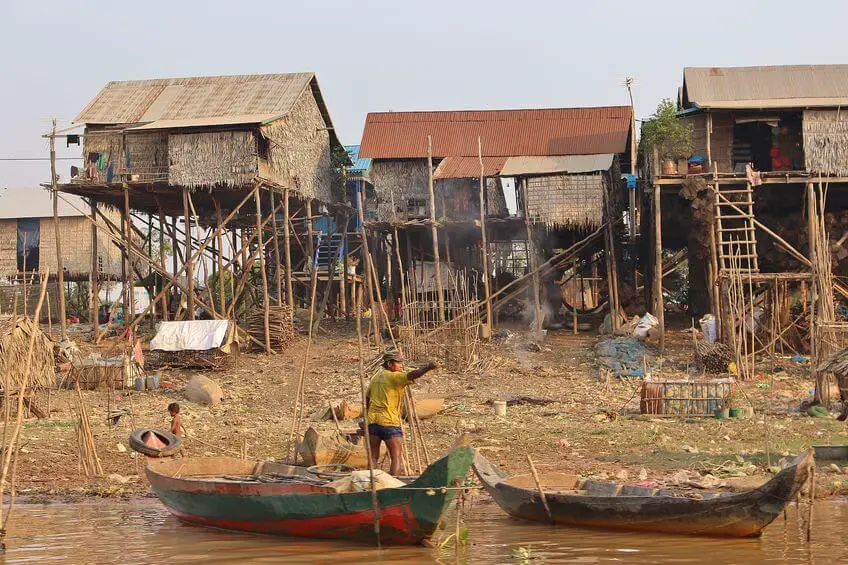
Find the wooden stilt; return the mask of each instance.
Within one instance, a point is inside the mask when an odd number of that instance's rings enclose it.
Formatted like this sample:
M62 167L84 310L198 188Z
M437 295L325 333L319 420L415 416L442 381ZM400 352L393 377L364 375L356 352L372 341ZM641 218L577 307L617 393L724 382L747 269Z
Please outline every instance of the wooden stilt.
M98 236L96 224L92 224L91 229L91 257L90 312L90 317L92 325L92 340L97 334L99 313L99 278L100 274L98 248ZM90 205L92 217L96 217L97 204L92 198Z
M660 332L660 351L664 351L664 336L665 332L664 321L664 301L662 291L662 276L663 268L662 247L661 218L661 191L659 185L653 184L653 208L654 230L654 261L653 288L654 314L659 322L658 328Z
M482 265L485 300L485 304L486 326L489 328L487 333L491 334L492 322L491 293L490 287L489 276L488 254L489 252L487 239L486 222L487 212L485 202L485 170L482 155L482 144L481 139L478 135L478 154L480 165L479 192L479 199L481 234L481 259Z
M445 311L444 296L441 272L438 231L436 220L435 199L434 188L432 152L432 138L428 134L428 184L430 221L433 249L434 269L436 281L437 302L439 310L439 322L445 322Z
M280 268L280 253L278 232L278 228L276 218L276 212L271 217L272 228L273 232L273 245L274 263L275 282L277 298L277 304L282 306L282 274ZM270 205L271 211L276 210L275 201L275 193L273 190L269 190Z
M811 378L815 383L815 398L820 402L824 401L822 385L817 375L817 364L823 360L818 359L817 343L816 310L818 299L818 274L817 242L819 238L818 231L818 208L812 182L807 182L806 187L808 232L809 259L811 266L809 321L810 349L810 366ZM824 249L821 253L828 253L829 249Z
M50 137L50 156L53 216L54 231L57 262L58 302L58 313L60 320L61 336L63 340L67 338L66 327L66 323L64 275L64 269L61 242L60 224L58 214L58 180L56 170L56 151L55 147L56 127L57 120L53 118L52 125L52 129ZM24 296L24 302L26 305L26 296Z
M172 259L173 274L180 272L179 248L177 234L177 220L175 216L171 216L171 237ZM179 300L176 301L177 306L174 311L174 321L179 320L178 312ZM172 297L178 297L176 287L172 293L171 292Z
M365 228L362 191L357 191L357 204L360 227L360 233L362 241L361 254L364 271L363 281L370 287L374 287L374 283L370 281L373 270L367 236ZM382 337L380 334L380 325L378 319L378 308L382 308L375 301L372 291L368 292L371 302L371 320L374 324L374 328L375 340L378 345L382 343ZM376 276L373 280L376 281Z
M264 332L265 340L265 354L271 354L270 333L270 305L268 287L267 275L265 267L265 252L261 211L261 196L260 194L261 184L257 184L254 190L254 197L256 212L256 228L258 248L257 247L260 275L261 273L263 300Z
M213 197L213 202L216 213L216 228L215 233L217 241L217 256L216 256L218 268L217 278L219 297L220 310L223 316L227 312L224 279L223 248L223 231L222 227L223 221L220 203L217 198Z
M347 297L348 257L348 239L347 234L348 230L349 218L347 210L345 210L343 215L342 238L342 271L340 279L340 290L339 294L340 302L340 308L346 319L348 318L347 303Z
M605 253L607 272L608 290L610 306L610 312L611 326L613 330L618 330L621 324L620 315L620 304L618 294L617 262L616 258L615 243L614 226L612 222L607 222L607 226L605 236ZM605 211L608 219L612 219L614 215L612 202L610 200L609 193L610 187L608 186L604 194ZM610 178L610 186L613 181Z
M527 238L527 246L529 263L532 274L532 280L534 303L534 337L537 341L541 341L543 336L542 330L543 320L541 305L541 299L540 278L537 266L537 256L534 242L528 202L528 184L525 177L522 181L522 189L524 205L524 215Z
M192 257L192 245L191 241L192 225L188 200L188 189L183 187L183 207L185 227L185 251L184 255L186 263L187 293L188 320L195 320L195 310L194 275L194 260Z
M121 282L122 286L121 293L121 305L124 324L128 324L132 314L129 310L128 285L128 264L129 242L129 235L127 230L128 220L127 220L125 211L122 207L121 214L121 223L120 227L121 245Z
M128 262L128 269L126 275L125 285L127 285L127 295L129 313L129 317L124 317L124 323L129 324L135 314L135 297L134 293L135 279L135 262L133 258L131 241L132 235L130 227L131 223L131 219L129 199L129 187L124 183L123 188L124 212L124 220L125 224L124 231L126 237L125 242L127 246L127 251L126 255Z
M285 188L283 196L284 200L284 209L283 207L285 229L284 234L284 252L286 284L286 297L292 316L294 312L294 298L292 280L292 265L291 260L290 227L289 189Z
M162 207L157 201L158 208L159 240L159 257L161 269L164 271L167 269L166 264L164 240L165 222L164 213ZM166 322L169 318L168 304L167 297L163 296L161 299L160 311L162 320Z

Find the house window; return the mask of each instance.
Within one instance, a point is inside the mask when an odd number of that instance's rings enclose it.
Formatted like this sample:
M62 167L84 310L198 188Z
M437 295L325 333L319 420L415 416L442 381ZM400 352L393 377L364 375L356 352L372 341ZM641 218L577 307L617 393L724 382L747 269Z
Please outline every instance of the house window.
M489 241L490 253L492 260L492 269L497 277L504 273L509 273L512 277L517 278L524 276L528 272L529 260L528 248L526 240L509 240L505 241Z
M40 221L36 218L30 218L17 220L17 267L19 272L24 272L37 271L39 263Z
M407 215L410 217L425 217L429 215L426 199L411 198L407 200Z
M263 159L268 160L270 155L270 146L271 142L268 138L260 134L257 136L258 140L258 153L259 157Z
M755 169L761 171L799 171L804 169L803 141L801 129L801 115L796 112L784 112L766 115L736 116L733 128L733 138L732 153L734 168L737 172L744 172L746 163L752 163Z

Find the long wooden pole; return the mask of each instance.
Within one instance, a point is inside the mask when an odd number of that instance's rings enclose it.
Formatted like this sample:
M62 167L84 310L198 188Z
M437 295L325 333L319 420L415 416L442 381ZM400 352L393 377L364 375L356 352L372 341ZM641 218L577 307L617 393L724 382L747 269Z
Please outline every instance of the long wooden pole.
M194 258L191 251L192 245L191 240L192 226L188 200L188 188L183 188L183 211L185 226L185 250L184 254L187 280L187 295L188 320L195 320L194 269Z
M124 230L127 245L126 250L126 255L129 268L127 274L127 279L123 282L127 287L127 295L129 313L129 317L124 319L124 323L127 325L135 314L135 296L134 292L135 280L135 262L133 258L132 251L133 246L129 244L133 236L130 228L132 219L131 219L129 199L129 187L124 183L123 188L124 212L125 229Z
M654 314L659 321L660 341L660 351L664 351L664 302L662 292L662 274L663 270L662 247L661 212L661 191L659 185L653 184L653 207L654 229L654 259L653 290Z
M223 231L222 227L223 221L220 203L217 198L213 198L216 214L216 227L215 234L217 242L217 257L218 271L217 278L219 297L220 310L222 314L226 314L226 303L224 277L223 250Z
M487 213L484 194L485 192L485 169L482 154L482 146L481 137L478 136L478 154L480 165L479 192L479 208L482 244L481 254L485 300L486 324L491 334L492 320L491 295L489 277L488 254L489 252L487 238L486 219Z
M261 185L258 184L254 189L254 197L256 212L256 229L258 241L259 267L262 282L265 349L266 354L271 354L270 331L270 307L267 276L265 262L265 252L261 211L261 198L260 191ZM272 219L274 215L272 212Z
M162 207L157 200L158 210L159 238L159 257L161 269L166 272L166 262L164 241L165 231L165 223L164 212ZM161 302L161 317L163 321L167 321L169 317L167 297L162 295Z
M360 288L353 298L356 315L356 323L358 347L359 378L360 382L362 410L364 429L364 438L370 478L370 486L373 516L374 520L374 530L378 547L381 547L380 522L380 511L374 475L374 468L375 462L371 450L369 424L367 412L367 392L364 362L363 341L361 322L361 296L362 292Z
M433 250L435 279L436 277L437 300L440 322L445 322L445 312L444 295L441 274L439 247L438 230L436 220L435 197L433 171L432 137L428 135L428 185L430 221Z
M90 315L92 326L92 340L96 337L98 328L99 294L99 275L98 235L96 224L92 224L91 229L91 286ZM92 198L90 205L92 217L96 216L97 204Z
M58 180L56 170L56 151L55 147L56 127L57 120L53 118L52 125L52 129L50 137L50 153L51 181L53 201L53 218L57 263L57 276L59 299L59 311L61 334L63 341L66 337L66 322L65 299L63 255L62 256L60 225L58 214ZM26 295L24 299L26 302Z
M811 293L809 315L810 357L811 361L810 366L811 378L815 383L815 398L821 402L824 398L821 383L817 377L817 364L821 361L818 357L817 345L816 310L816 304L818 300L818 272L817 243L819 238L818 231L818 208L812 182L807 182L806 187L808 231L808 241L811 269ZM829 249L823 249L821 253L828 253Z
M342 264L342 271L340 279L340 307L346 319L348 318L347 297L347 291L348 287L347 283L348 269L348 238L347 236L349 220L349 214L346 208L343 215L343 220L344 224L342 228L342 253L343 257Z
M274 267L277 298L277 304L282 306L282 274L280 268L280 253L278 232L278 228L276 218L276 211L272 215L271 219L273 234L273 241ZM271 211L276 209L275 202L275 192L269 189L270 207Z
M527 239L527 247L529 264L532 274L532 279L534 302L534 336L537 341L541 341L542 337L542 324L543 324L541 304L540 279L535 246L533 239L532 223L530 217L527 178L522 178L522 192L524 204L524 216Z
M362 244L360 251L364 269L365 269L363 281L370 286L374 286L367 283L370 281L373 270L364 219L362 190L357 191L357 204L359 219ZM382 337L380 334L380 326L378 313L378 308L382 308L374 299L373 292L369 291L369 296L371 303L371 320L374 324L375 332L375 339L378 344L382 343ZM375 282L377 277L374 277Z
M284 215L284 248L286 296L287 301L292 317L294 312L294 299L292 279L291 247L290 240L290 228L289 188L285 188L283 193L284 205L283 211Z

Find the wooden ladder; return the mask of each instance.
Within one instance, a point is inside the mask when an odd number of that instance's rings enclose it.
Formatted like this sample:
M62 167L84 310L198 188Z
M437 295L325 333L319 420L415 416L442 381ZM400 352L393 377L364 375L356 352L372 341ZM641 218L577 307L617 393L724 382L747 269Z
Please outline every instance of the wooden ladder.
M747 182L744 189L733 187L724 187L716 181L715 188L714 218L715 218L720 271L732 271L758 273L759 269L753 205L753 189L750 182Z

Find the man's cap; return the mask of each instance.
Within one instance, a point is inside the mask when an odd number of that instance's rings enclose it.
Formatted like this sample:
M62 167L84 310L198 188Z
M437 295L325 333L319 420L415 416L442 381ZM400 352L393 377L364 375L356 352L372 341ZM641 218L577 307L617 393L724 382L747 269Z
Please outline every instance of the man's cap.
M398 351L392 349L388 349L382 356L382 363L386 363L390 361L402 361L402 357Z

